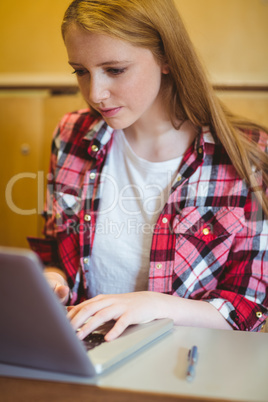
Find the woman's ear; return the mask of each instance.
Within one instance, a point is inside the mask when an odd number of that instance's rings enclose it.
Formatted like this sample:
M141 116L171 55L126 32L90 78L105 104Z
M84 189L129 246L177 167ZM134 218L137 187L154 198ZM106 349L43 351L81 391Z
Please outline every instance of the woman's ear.
M162 70L161 68L162 74L164 74L166 75L170 73L170 69L168 64L167 63L163 63L162 66Z

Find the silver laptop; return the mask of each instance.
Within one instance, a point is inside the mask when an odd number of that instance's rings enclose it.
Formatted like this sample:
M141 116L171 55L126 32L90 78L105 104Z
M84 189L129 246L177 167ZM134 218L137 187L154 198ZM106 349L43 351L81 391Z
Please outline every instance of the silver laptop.
M61 305L50 288L42 272L43 266L36 254L29 250L0 247L0 304L1 308L0 321L0 362L5 364L85 377L93 377L112 367L168 333L173 328L173 321L168 319L156 320L145 324L133 325L126 329L120 337L110 342L102 342L103 328L93 333L93 341L90 337L84 342L79 340L66 316L65 307ZM92 348L92 343L97 343L96 347Z

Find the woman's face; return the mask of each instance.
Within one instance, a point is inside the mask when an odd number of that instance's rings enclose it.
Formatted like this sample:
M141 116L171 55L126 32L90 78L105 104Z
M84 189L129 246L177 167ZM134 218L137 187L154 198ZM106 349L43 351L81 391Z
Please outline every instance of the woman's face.
M65 41L70 65L74 68L82 95L89 105L100 113L107 124L115 129L123 129L131 126L136 123L147 123L160 114L163 107L160 91L162 75L167 73L167 67L159 65L150 50L132 45L127 42L105 35L90 33L73 24L68 29L65 36Z

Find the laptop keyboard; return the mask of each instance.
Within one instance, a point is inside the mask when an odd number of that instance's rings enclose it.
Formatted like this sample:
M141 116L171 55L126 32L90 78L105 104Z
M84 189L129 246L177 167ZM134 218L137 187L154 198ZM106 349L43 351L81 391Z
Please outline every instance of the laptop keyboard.
M87 352L89 350L95 349L94 348L105 342L104 336L105 336L104 334L100 333L94 333L94 332L90 334L85 338L84 337L83 343L86 348Z
M105 342L106 342L104 338L104 337L108 331L112 328L115 322L114 320L107 322L102 325L83 339L83 343L86 348L86 351L91 350Z

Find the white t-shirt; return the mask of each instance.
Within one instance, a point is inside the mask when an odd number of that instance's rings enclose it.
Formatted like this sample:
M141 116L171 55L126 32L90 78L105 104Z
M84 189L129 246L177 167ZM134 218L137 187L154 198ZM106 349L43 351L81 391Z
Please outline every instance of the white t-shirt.
M168 198L171 186L176 178L178 170L182 157L162 162L151 162L137 156L128 143L122 130L114 132L114 139L110 153L102 175L100 208L98 214L90 267L88 274L89 292L91 297L101 293L103 294L122 293L136 291L147 290L148 286L149 261L153 229L160 213Z

